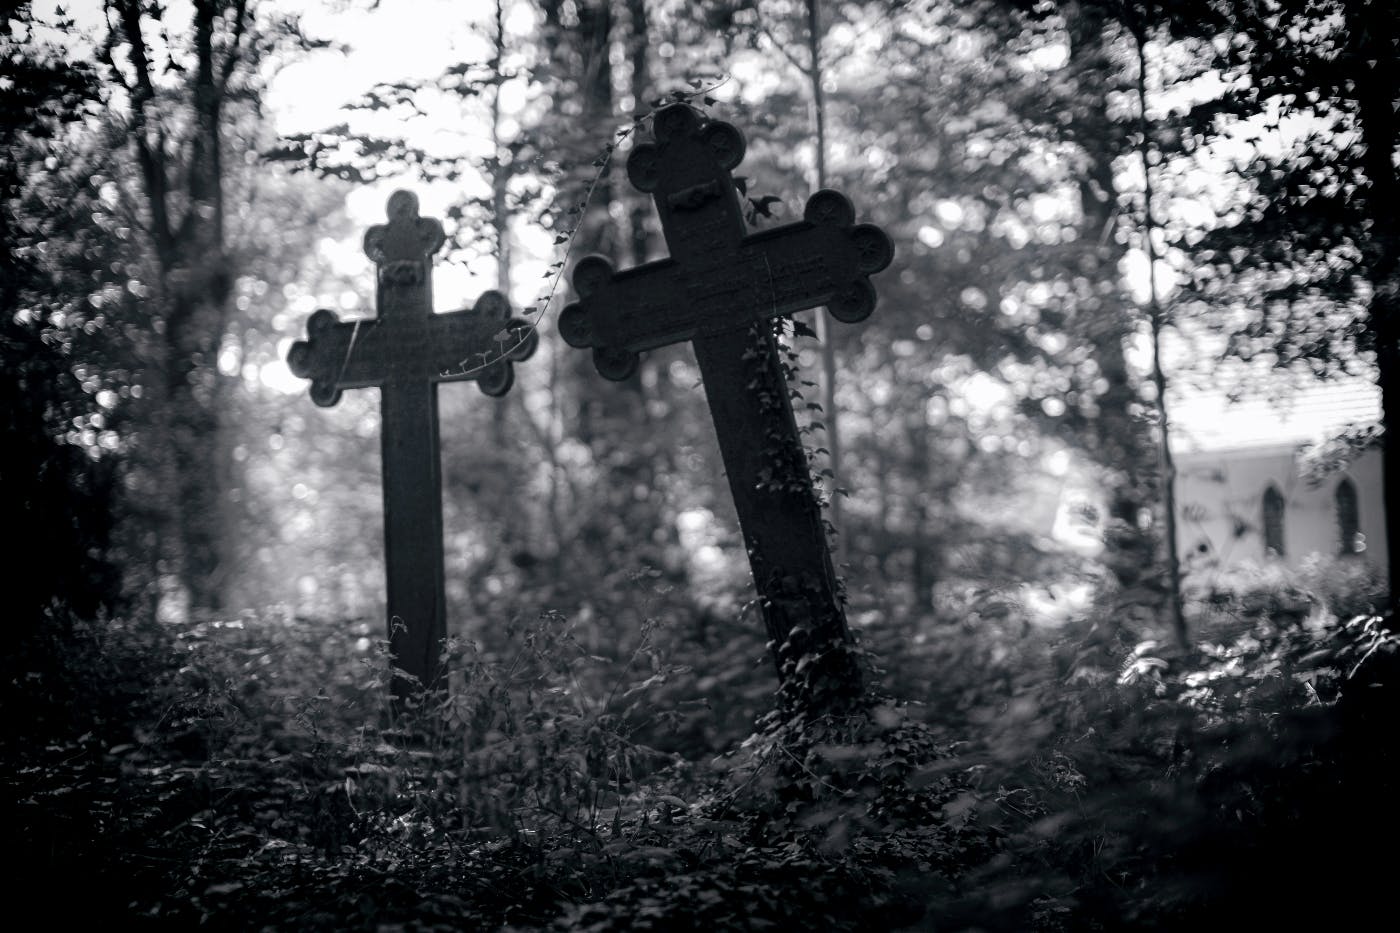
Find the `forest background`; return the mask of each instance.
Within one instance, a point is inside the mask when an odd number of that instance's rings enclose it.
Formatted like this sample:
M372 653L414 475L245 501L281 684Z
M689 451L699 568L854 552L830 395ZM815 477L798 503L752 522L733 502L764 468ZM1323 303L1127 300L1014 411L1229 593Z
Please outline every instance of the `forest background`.
M1177 923L1246 906L1227 892L1299 872L1270 843L1299 838L1332 852L1370 814L1336 787L1388 787L1374 704L1390 648L1377 576L1357 561L1319 563L1296 575L1220 575L1173 552L1169 444L1174 385L1225 384L1247 394L1261 372L1377 380L1385 416L1396 412L1397 12L1385 3L922 2L506 2L473 7L346 3L312 9L201 0L8 7L3 35L3 525L24 550L7 587L21 624L6 672L7 707L24 708L6 787L49 876L96 864L115 879L103 895L151 918L227 924L247 910L271 923L428 922L434 911L487 923L634 925L641 907L713 926L826 915L865 928ZM572 260L599 251L625 267L661 254L651 206L618 168L656 104L680 98L742 128L749 141L742 195L755 226L785 222L811 189L837 187L898 244L874 317L851 329L809 316L789 329L803 420L844 565L850 616L883 697L860 725L779 721L740 541L689 350L656 350L622 387L605 382L553 330ZM499 403L462 386L441 391L454 713L428 751L379 723L383 678L378 413L373 391L316 410L281 361L315 307L372 314L372 274L356 243L394 187L414 187L451 236L436 284L442 311L497 287L540 327L541 347ZM1309 876L1307 889L1368 870L1344 859ZM1074 488L1098 515L1068 515L1060 505ZM1381 434L1361 425L1341 455ZM797 892L815 865L831 883Z

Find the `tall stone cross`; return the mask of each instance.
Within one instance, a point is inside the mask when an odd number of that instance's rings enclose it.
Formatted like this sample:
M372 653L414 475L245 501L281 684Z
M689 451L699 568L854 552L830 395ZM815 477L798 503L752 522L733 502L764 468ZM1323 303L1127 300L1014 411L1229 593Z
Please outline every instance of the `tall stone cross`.
M808 199L801 222L747 234L731 172L743 160L746 139L732 124L704 119L688 105L675 104L656 113L653 142L636 145L626 165L633 186L653 196L670 257L618 272L603 257L586 257L575 266L571 279L579 300L561 312L559 332L572 347L592 348L596 367L607 379L626 380L637 368L641 351L686 341L693 343L778 669L790 698L823 707L859 692L860 683L819 506L811 481L769 319L822 305L839 321L857 323L872 314L877 298L868 276L887 267L893 258L892 240L877 226L854 223L854 208L841 193L822 189Z
M514 381L512 362L530 357L538 343L531 323L511 315L507 298L497 291L484 292L473 309L435 315L432 308L431 259L445 241L440 222L419 216L418 198L408 191L397 191L388 199L388 223L369 228L364 238L364 250L377 267L376 318L340 322L331 310L317 310L308 321L308 339L292 344L287 362L294 375L311 380L311 399L321 407L335 406L345 389L379 386L381 394L381 430L387 606L390 646L398 667L425 686L435 682L441 642L445 637L445 581L437 393L439 382L474 380L487 396L505 396ZM395 677L394 696L401 699L414 689L413 681Z

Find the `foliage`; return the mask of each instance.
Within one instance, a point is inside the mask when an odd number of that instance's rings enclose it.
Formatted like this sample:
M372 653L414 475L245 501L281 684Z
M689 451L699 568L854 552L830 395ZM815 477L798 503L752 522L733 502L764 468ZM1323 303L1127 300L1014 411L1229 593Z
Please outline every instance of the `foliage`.
M1383 578L1375 566L1356 555L1337 557L1311 555L1303 559L1296 571L1274 566L1237 568L1231 572L1213 574L1211 585L1198 595L1202 640L1218 640L1222 631L1235 633L1256 623L1260 617L1290 618L1299 623L1312 616L1343 620L1376 613L1384 606L1388 591Z
M661 868L685 864L701 879L759 868L759 882L779 910L782 889L799 886L806 872L834 857L800 815L781 819L781 839L758 831L770 822L745 789L752 777L726 788L698 761L642 743L643 735L665 736L695 712L697 697L657 706L669 678L688 673L660 656L660 626L650 624L626 658L589 655L566 620L552 615L509 631L507 655L464 644L449 646L450 662L464 675L448 693L392 725L372 726L389 671L383 660L347 639L328 639L305 621L271 613L193 626L178 633L181 666L154 673L148 660L161 653L148 634L117 625L100 629L112 643L91 653L60 647L69 678L30 680L23 692L131 716L131 722L49 728L52 744L28 742L5 749L21 765L7 788L23 806L25 832L56 854L43 871L62 871L68 858L110 860L103 868L134 887L130 911L173 926L198 921L218 928L251 922L336 928L358 916L374 921L472 917L484 926L546 922L557 913L598 917L595 909L570 904L641 899ZM925 748L902 738L876 767L906 773ZM823 752L869 787L879 774L827 749ZM113 681L110 664L128 653L148 661ZM749 754L763 771L782 744L770 740ZM790 917L815 908L816 900L781 907ZM681 910L696 887L668 900L667 911ZM136 868L122 866L140 839ZM84 684L80 696L60 696L72 684ZM59 836L60 827L81 828L77 837ZM817 787L800 790L810 806Z
M1304 481L1313 486L1319 485L1328 477L1345 469L1367 450L1384 447L1384 435L1378 424L1366 426L1353 426L1332 437L1311 446L1302 453L1300 474Z
M49 313L71 311L71 291L88 274L101 281L104 253L97 224L88 221L96 204L92 188L69 193L63 209L49 191L35 196L31 175L43 162L48 141L62 136L95 105L98 87L90 67L65 65L59 49L35 37L36 20L27 4L17 4L0 21L0 310L0 504L0 521L14 541L23 542L11 564L9 597L21 631L42 628L46 611L57 602L89 616L104 604L110 609L119 592L114 568L107 555L111 528L110 503L117 473L113 461L90 457L107 414L93 401L100 381L73 368L74 345L89 343L87 333L50 326ZM63 277L41 253L63 253L82 273ZM73 230L72 243L61 246L48 242L56 229ZM36 313L17 313L27 306Z
M12 598L27 620L1 667L3 812L25 862L10 880L82 927L121 920L159 929L872 929L1019 930L1215 928L1230 923L1337 926L1375 906L1384 868L1351 833L1393 834L1396 639L1377 616L1378 584L1357 561L1328 561L1198 595L1195 649L1166 651L1106 583L1104 562L1064 553L1024 511L1045 491L1027 479L1064 441L1100 460L1094 480L1119 490L1112 520L1131 538L1154 471L1134 458L1148 427L1123 347L1136 328L1122 273L1136 195L1118 160L1135 147L1124 18L1160 12L1138 43L1205 69L1229 10L1205 1L1197 24L1150 4L848 3L827 21L833 178L901 242L877 315L843 344L852 609L873 698L822 716L781 704L689 357L656 351L627 385L602 387L581 356L546 353L504 408L467 407L444 392L444 468L455 637L447 649L448 687L397 715L383 700L391 669L378 644L376 419L370 399L319 416L262 380L310 306L367 304L367 282L346 282L307 246L337 228L342 191L229 157L220 170L231 276L214 275L223 324L206 332L196 372L224 384L226 485L240 531L238 605L268 601L308 582L295 607L178 617L165 624L110 599L109 494L119 487L136 529L116 538L123 571L156 553L157 526L136 511L170 492L143 467L139 396L162 378L159 276L139 149L171 133L166 179L189 180L197 121L176 29L142 140L124 132L135 112L92 113L85 68L55 69L44 53L5 59L33 81L0 81L0 107L35 118L6 138L4 275L3 376L5 515L32 553ZM512 77L526 86L518 137L496 124L495 152L473 161L367 138L359 171L481 172L493 189L458 205L465 247L487 246L504 268L512 218L544 225L566 255L544 259L552 290L573 250L598 249L629 266L655 255L654 219L612 165L650 104L720 51L763 59L802 31L797 3L705 3L711 37L667 3L547 2L513 49L497 15L494 62L453 65L448 86L477 117ZM1385 256L1329 183L1360 151L1244 170L1249 210L1207 238L1224 291L1260 283L1313 300L1305 277L1250 278L1299 243L1286 229L1253 253L1250 224L1301 215L1344 268L1305 257L1304 273L1344 274L1361 300ZM727 102L750 133L749 222L785 215L807 156L801 88L737 67ZM1320 359L1366 361L1375 306L1342 303L1345 319L1239 306L1247 336L1265 339L1305 323ZM1219 104L1253 120L1297 64L1328 100L1360 84L1326 84L1330 58L1283 49ZM269 149L255 74L234 68L219 133L226 152ZM1091 610L1049 625L1016 598L1030 582L1082 583L1102 593ZM1177 161L1225 125L1177 135L1165 120L1151 124L1152 151ZM246 7L200 2L210 41L229 51ZM365 108L411 111L420 89L395 83L372 89ZM247 54L275 67L276 22L258 21ZM1271 48L1270 24L1253 21L1226 61ZM821 412L799 412L808 462L819 468ZM974 379L1005 391L996 413L969 404ZM810 348L795 338L786 359L800 396ZM771 452L777 487L800 481L788 450ZM1155 561L1120 547L1119 565L1150 581ZM113 3L139 20L158 5Z
M34 326L7 318L0 321L0 413L0 519L13 541L25 543L11 559L14 584L7 593L20 628L44 626L44 612L57 603L87 616L116 603L120 590L116 570L109 558L112 488L117 475L113 461L89 459L79 444L68 443L63 427L89 419L85 394L68 368L68 357ZM82 411L59 422L58 412Z
M913 703L888 699L841 717L761 715L752 734L708 731L731 717L736 696L680 663L699 650L680 619L647 621L630 644L597 653L578 624L554 613L513 623L493 641L450 644L451 686L394 722L383 704L389 668L362 625L269 612L173 629L106 620L51 629L50 667L7 679L5 700L40 712L2 748L10 767L3 785L18 839L32 854L21 881L100 878L67 916L123 916L157 928L436 929L785 929L821 923L835 929L1174 929L1232 919L1359 912L1370 896L1356 892L1344 906L1259 900L1258 885L1284 884L1313 893L1348 879L1359 892L1379 868L1344 843L1352 826L1385 831L1375 802L1394 790L1394 756L1383 736L1395 713L1397 641L1374 616L1338 621L1255 613L1225 639L1183 656L1161 655L1153 643L1120 646L1101 623L1028 638L1007 624L1003 638L1018 651L984 654L993 666ZM943 656L986 647L997 641L972 627L942 632ZM889 671L891 688L908 695L921 680L914 666Z

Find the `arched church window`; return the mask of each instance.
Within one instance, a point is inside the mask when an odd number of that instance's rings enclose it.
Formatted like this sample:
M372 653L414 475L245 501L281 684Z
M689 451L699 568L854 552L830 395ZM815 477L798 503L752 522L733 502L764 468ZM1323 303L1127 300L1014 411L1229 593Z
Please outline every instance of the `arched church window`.
M1271 553L1276 556L1283 556L1285 552L1285 516L1286 500L1277 487L1271 484L1265 491L1262 502L1264 543L1266 554Z
M1360 551L1360 536L1358 495L1354 483L1348 478L1344 478L1338 483L1335 493L1335 501L1340 543L1339 552L1344 555L1355 554Z

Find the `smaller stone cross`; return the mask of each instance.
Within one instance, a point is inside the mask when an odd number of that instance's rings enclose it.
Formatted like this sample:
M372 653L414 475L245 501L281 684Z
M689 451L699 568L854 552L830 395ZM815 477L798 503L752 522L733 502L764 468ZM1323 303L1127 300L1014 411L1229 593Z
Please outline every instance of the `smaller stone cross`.
M445 242L440 222L420 216L417 196L400 190L388 198L388 223L368 229L363 249L377 267L376 318L340 322L331 310L317 310L308 321L308 340L294 342L286 358L293 374L311 380L311 399L322 408L336 405L344 389L379 386L381 393L381 428L387 604L390 646L398 667L424 687L437 681L439 651L446 635L441 474L438 429L437 383L474 380L487 396L505 396L514 381L512 362L529 358L537 347L537 335L529 321L511 315L507 297L496 291L484 292L473 309L434 314L431 289L432 257ZM400 700L415 689L414 681L396 676L393 693Z
M839 704L859 691L859 673L846 646L850 638L821 517L774 340L764 321L822 305L838 320L855 324L873 313L877 295L869 277L890 265L894 250L890 238L876 225L856 223L852 202L836 191L820 190L807 200L802 221L748 234L731 174L745 156L746 140L734 125L705 119L689 105L677 104L659 110L654 119L654 140L636 145L626 167L632 186L652 195L670 256L618 272L605 257L586 257L576 265L571 280L580 300L562 310L558 330L569 345L592 349L596 368L608 379L625 380L638 368L639 352L684 341L693 344L780 677L808 708Z

